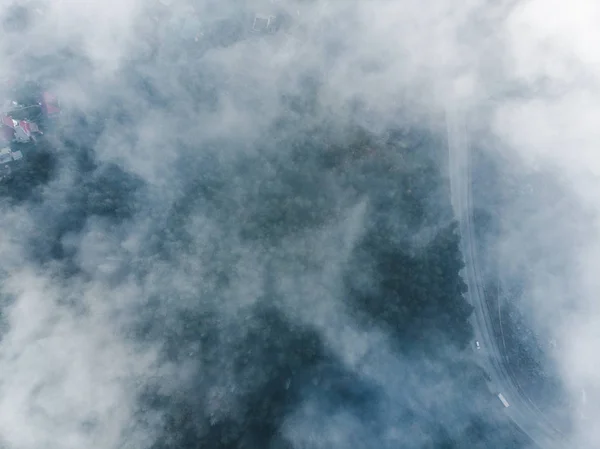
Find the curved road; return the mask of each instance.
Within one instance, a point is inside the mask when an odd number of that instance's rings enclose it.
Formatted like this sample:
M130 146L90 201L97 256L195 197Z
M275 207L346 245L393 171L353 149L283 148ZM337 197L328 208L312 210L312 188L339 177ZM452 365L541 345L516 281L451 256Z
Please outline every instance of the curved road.
M465 263L464 276L468 289L467 298L474 308L472 319L475 337L481 343L481 348L478 352L481 357L480 364L489 373L491 380L487 383L494 394L501 393L510 405L505 410L509 418L542 449L564 449L568 446L565 436L548 422L540 410L535 407L515 380L510 376L494 336L493 322L482 284L476 253L472 214L470 151L467 130L463 112L455 108L446 111L447 140L449 155L449 169L452 205L459 223L461 238L461 248ZM498 398L498 406L502 408L502 404Z

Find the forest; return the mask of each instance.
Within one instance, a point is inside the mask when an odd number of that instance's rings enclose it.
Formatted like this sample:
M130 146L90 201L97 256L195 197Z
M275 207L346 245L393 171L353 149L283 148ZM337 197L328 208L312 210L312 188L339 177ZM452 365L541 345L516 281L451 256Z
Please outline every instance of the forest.
M93 111L75 111L48 148L40 148L23 174L0 188L10 207L27 209L39 227L27 237L27 260L52 272L54 279L96 282L101 276L82 263L81 248L72 242L94 228L119 248L120 266L100 279L109 286L135 284L144 300L120 305L117 313L132 315L124 337L157 348L165 370L144 380L134 418L152 437L151 449L276 449L313 448L516 449L529 444L507 419L474 359L471 313L461 272L464 265L443 162L446 152L444 138L415 123L374 133L352 118L335 119L319 107L320 82L310 74L298 81L299 90L282 93L277 99L282 111L273 121L256 119L268 109L245 83L236 93L253 104L249 115L260 132L228 128L217 133L224 92L236 91L235 76L222 77L206 63L132 60L131 66L102 86ZM154 114L171 124L185 122L189 133L171 140L154 136L144 120ZM122 238L134 234L141 243L136 250L123 249ZM150 175L142 169L156 157L165 165ZM80 70L80 78L92 78L89 67ZM237 33L220 44L226 46L239 37ZM157 140L136 135L140 128ZM174 84L160 91L165 79Z
M275 448L314 447L399 447L430 448L523 448L528 441L507 421L485 382L485 375L472 359L473 334L469 319L472 309L464 297L467 288L460 275L463 265L456 222L450 212L446 179L436 159L443 150L443 143L432 138L418 140L429 148L399 147L391 136L377 139L363 132L350 133L350 142L328 141L325 133L312 129L308 138L277 139L277 147L290 146L284 157L270 152L251 158L244 158L245 186L258 184L252 193L244 192L238 200L226 182L237 168L219 167L203 179L194 179L176 204L158 241L167 258L186 252L194 253L194 236L189 234L185 218L202 208L218 216L224 230L220 237L276 255L262 281L264 290L248 311L244 323L253 322L249 329L233 332L222 320L218 311L187 310L169 336L165 357L180 361L189 347L199 342L201 347L220 348L202 355L193 389L178 393L176 399L147 392L151 406L170 411L164 434L154 447ZM313 325L295 322L286 312L286 292L276 287L281 266L298 257L304 258L300 270L325 269L308 254L285 247L336 220L340 202L350 203L361 198L368 203L364 229L342 267L342 300L352 326L362 330L376 329L387 336L394 354L411 364L396 375L415 391L401 393L397 404L388 396L385 388L349 369ZM345 426L340 430L356 440L335 441L316 426L306 430L315 434L301 444L286 434L287 422L308 399L317 397L324 401L324 415L351 414L360 424L360 430ZM249 391L238 395L235 417L214 418L205 405L210 399L210 386L225 356L236 385L251 384ZM234 284L235 257L229 256L211 271L211 294L227 302L221 291ZM149 311L143 338L152 338L160 326ZM400 440L385 436L392 425L406 436ZM392 407L397 418L389 419L382 415L385 407ZM233 251L227 242L224 248L214 248L212 255ZM234 348L222 349L227 339L234 339ZM319 298L299 298L311 304ZM442 388L434 399L429 394Z
M459 274L463 266L458 229L450 208L447 180L440 163L445 143L422 129L405 129L377 137L357 127L331 138L325 126L291 131L280 123L260 149L249 154L236 153L236 160L221 162L213 151L236 142L206 143L206 153L192 157L184 150L180 165L181 193L159 216L136 260L129 263L120 275L149 279L159 266L172 266L170 273L179 270L183 260L197 259L206 265L200 281L192 271L190 281L198 293L181 293L168 279L151 293L143 307L136 311L136 339L160 343L165 363L191 364L193 376L184 385L169 391L150 382L140 397L140 421L144 423L145 409L163 413L164 422L153 448L209 448L382 447L449 448L516 448L526 443L507 421L485 383L485 375L472 359L471 307L465 299L466 286ZM390 398L385 387L348 368L319 329L289 313L290 300L299 307L320 302L318 289L307 291L315 297L295 297L277 284L281 275L313 282L328 266L311 252L299 249L324 228L335 229L345 207L361 201L367 205L360 233L340 267L339 294L348 324L360 332L374 330L385 335L394 356L405 362L397 376L410 389ZM64 276L81 276L73 251L63 244L66 234L81 232L89 221L100 218L117 227L150 214L151 187L117 165L95 162L93 146L72 140L64 140L71 152L67 159L77 168L73 188L65 193L65 208L60 217L31 240L32 256L43 264L53 260L60 262ZM360 423L360 430L344 425L341 430L357 441L333 442L326 429L310 428L315 435L303 443L284 430L306 401L318 401L323 418L347 413ZM11 200L20 204L43 201L38 190L60 172L66 162L48 149L24 176L4 187ZM243 311L244 317L223 317L222 307L240 307L230 293L241 281L239 248L249 248L262 254L257 260L266 267L260 280L260 292ZM220 228L202 242L191 222L197 217L207 217ZM388 435L392 427L405 436L402 440ZM229 378L228 387L218 387L222 374ZM386 407L394 410L394 419L384 416ZM180 306L168 307L174 297Z

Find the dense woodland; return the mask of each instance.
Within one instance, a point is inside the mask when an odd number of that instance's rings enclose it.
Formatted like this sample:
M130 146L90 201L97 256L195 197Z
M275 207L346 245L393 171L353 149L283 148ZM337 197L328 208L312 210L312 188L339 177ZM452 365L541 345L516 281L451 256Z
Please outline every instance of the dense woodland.
M485 376L472 360L471 307L465 299L458 229L451 212L447 180L442 168L444 141L413 125L373 136L356 123L328 123L316 108L319 84L309 78L302 95L282 95L286 113L251 146L234 135L198 142L191 138L173 143L172 194L166 202L150 184L117 164L98 161L95 154L99 136L119 128L114 124L137 123L139 111L162 107L169 114L177 114L168 94L157 88L152 76L138 79L149 67L129 67L121 80L126 86L109 86L108 92L134 91L130 105L108 97L97 109L69 117L72 122L49 147L35 153L26 172L3 188L3 193L15 203L45 212L38 234L31 236L31 258L44 267L49 262L61 267L63 277L88 275L78 265L74 248L64 245L64 238L99 220L115 235L149 220L154 225L143 231L143 246L110 282L135 277L141 283L160 280L142 307L137 308L133 338L161 346L163 362L185 367L186 378L152 379L140 396L139 421L158 434L152 449L252 449L331 448L500 449L524 447L525 441L511 426L485 382ZM395 390L352 369L325 336L326 323L318 327L299 319L290 303L299 309L318 306L325 289L309 288L301 295L281 287L281 277L315 285L336 255L335 247L322 248L322 260L310 250L315 234L340 228L341 216L357 204L367 205L359 232L343 261L336 261L340 281L335 287L336 304L343 309L343 320L357 332L378 332L384 336L399 370L385 373L403 386ZM214 111L217 83L209 74L189 69L181 77L205 77L200 90L189 92L201 112ZM251 289L242 269L255 269L244 257L263 267L253 302L240 306ZM65 177L59 195L60 209L44 206L48 194L43 188ZM300 435L289 431L297 421L310 423ZM366 362L379 369L377 346ZM157 412L163 418L158 428L150 417ZM192 288L184 288L174 280L184 278ZM193 89L197 84L190 78L184 84Z
M395 404L404 417L396 424L410 435L417 434L429 436L402 443L402 447L459 448L519 447L524 442L500 414L500 409L485 385L484 375L469 359L472 330L468 320L472 307L463 299L466 287L458 273L463 266L456 224L453 220L442 221L427 238L420 237L416 246L412 239L425 227L433 225L447 205L437 203L446 191L445 181L433 159L416 161L421 155L391 144L351 153L333 163L330 157L322 157L330 146L314 142L303 142L313 155L291 165L283 161L274 175L243 208L252 207L241 229L241 239L259 240L266 247L278 249L290 234L298 234L318 227L330 219L334 201L324 183L331 175L356 197L368 198L370 208L365 232L354 248L344 271L344 299L355 325L362 329L377 328L389 335L398 354L413 360L415 368L397 376L419 375L420 382L413 384L418 401L428 401L424 411L402 403ZM341 410L355 415L369 430L369 436L360 435L361 447L396 447L397 442L374 436L378 425L383 433L386 423L378 409L385 400L385 392L345 368L337 355L329 350L319 333L308 327L290 322L277 306L278 293L275 289L257 304L251 315L255 323L231 355L236 378L253 383L253 390L241 398L242 415L212 423L199 398L190 391L173 404L172 398L148 397L172 410L166 434L155 447L274 448L309 447L355 447L336 446L324 436L308 446L296 446L282 435L281 429L287 418L309 395L325 396L332 416ZM190 343L199 340L207 347L218 347L228 331L213 314L203 311L181 318L186 324L174 331L168 357L183 357L177 348L188 348ZM207 207L207 200L197 198L198 192L207 192L216 210L225 201L212 189L203 189L196 179L189 190L195 199L183 199L174 214L191 213L195 207ZM175 245L176 251L184 249L178 244L181 230L164 230L173 240L164 246ZM206 354L202 366L219 366L220 354ZM416 167L414 172L396 166L398 153ZM424 398L445 383L445 389L438 399ZM204 390L206 380L200 372L196 392ZM236 207L227 201L228 216L237 216ZM227 283L228 273L222 273L222 286ZM180 219L171 222L175 228L182 223ZM269 162L260 158L259 165Z
M485 385L484 375L470 359L472 330L468 320L472 309L463 296L467 288L458 273L463 266L456 223L448 215L446 181L434 158L381 140L344 146L329 143L316 131L310 139L276 139L279 149L288 144L293 151L284 150L285 157L268 152L245 158L238 166L221 166L213 159L203 157L193 163L212 168L202 176L187 176L182 195L165 214L163 224L154 229L139 261L129 267L141 277L153 269L146 260L173 262L185 252L193 256L194 239L186 225L195 214L211 211L225 231L219 237L286 255L285 242L336 220L336 201L368 200L368 213L363 234L353 248L343 274L344 300L353 323L360 329L378 329L389 335L395 352L413 362L415 371L398 375L420 377L410 385L417 393L410 403L395 404L403 417L395 424L409 434L422 435L401 447L430 448L493 448L518 447L518 434L499 413L500 408ZM369 436L362 436L364 444L396 448L394 441L377 436L376 427L387 425L379 413L386 391L348 370L315 329L291 320L277 304L285 293L270 287L267 276L263 295L248 312L241 330L230 336L232 323L224 323L218 311L199 307L172 312L167 328L164 323L164 298L157 296L140 312L138 338L163 341L165 359L177 363L188 359L189 347L210 348L198 354L196 380L166 395L151 386L140 399L145 405L141 408L166 412L165 427L154 448L298 448L280 432L287 419L309 397L324 396L331 413L351 413L369 429ZM135 219L136 214L147 213L141 203L149 195L143 181L113 165L93 163L93 150L72 148L87 154L74 158L79 172L77 188L68 193L65 214L44 232L32 238L34 257L41 261L62 260L65 273L78 274L69 250L61 245L63 234L80 231L93 216L108 218L117 225ZM234 396L238 409L232 417L208 411L212 379L218 378L224 357L237 385L249 384ZM236 259L218 256L219 263L211 268L215 282L210 293L226 301L219 289L227 290ZM15 183L33 186L29 197L19 188L15 202L44 201L33 193L61 170L55 160L53 171L35 167L42 176L32 179L19 178ZM236 197L228 180L241 166L250 178L240 181L246 186L259 183L253 192ZM311 447L331 447L332 442L317 433ZM229 253L232 243L216 242L216 255ZM443 384L443 393L437 398L426 397ZM342 151L335 158L328 151ZM426 145L442 145L430 139Z

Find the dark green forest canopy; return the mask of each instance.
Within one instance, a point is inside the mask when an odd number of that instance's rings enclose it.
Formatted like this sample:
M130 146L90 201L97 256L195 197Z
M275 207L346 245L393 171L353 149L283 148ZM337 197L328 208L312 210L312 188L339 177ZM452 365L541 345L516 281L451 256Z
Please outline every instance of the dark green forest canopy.
M464 295L466 287L459 273L463 266L456 223L451 210L446 176L439 163L445 151L443 140L424 129L409 127L374 136L354 123L343 126L328 122L297 128L307 120L305 112L316 113L309 97L288 98L291 113L266 132L267 137L246 152L232 149L241 142L183 142L174 189L182 192L165 215L143 209L150 188L120 167L94 163L93 142L86 146L73 143L101 133L90 126L78 126L79 136L72 136L69 155L79 174L77 188L68 197L69 205L58 226L33 238L34 250L61 261L73 256L61 245L64 234L80 231L91 217L119 223L147 213L156 223L139 259L128 268L140 278L153 267L196 255L195 236L189 225L196 213L219 224L218 232L203 243L215 256L204 275L212 284L193 294L192 305L209 297L222 307L228 307L225 292L235 274L235 244L246 245L267 253L286 253L285 243L338 222L342 212L360 201L367 203L365 225L344 266L342 296L345 307L358 330L383 330L402 365L402 371L390 374L403 380L405 390L389 404L384 389L347 368L317 330L286 315L279 306L285 293L267 284L276 282L265 278L264 295L244 313L244 321L225 322L216 310L190 307L173 311L164 305L178 301L177 292L165 291L163 297L149 297L139 314L136 338L159 342L164 359L174 363L187 362L192 381L169 392L149 386L139 410L155 409L165 414L166 424L154 448L298 448L285 437L282 428L307 399L320 403L325 421L343 411L361 424L363 447L398 448L398 443L383 439L392 416L402 416L392 424L408 435L422 435L401 445L410 448L518 448L517 435L502 417L478 367L470 361L467 347L474 334L468 320L472 311ZM236 391L226 393L235 397L235 412L215 414L206 404L214 401L212 383L224 376L223 363ZM134 119L147 105L141 101L129 112L124 104L112 103L112 121ZM204 348L190 363L189 354L194 347ZM167 275L160 280L169 286Z
M225 323L215 310L187 308L184 312L164 310L169 298L150 298L139 313L138 339L160 341L164 359L176 363L189 359L190 347L205 347L193 364L195 375L191 383L167 394L149 385L141 410L156 409L165 413L166 422L155 448L293 448L280 429L307 399L325 401L321 407L332 415L343 411L364 424L365 441L383 448L397 446L382 439L388 419L382 410L390 406L401 419L395 426L424 436L402 446L418 448L494 448L517 447L515 432L488 402L492 400L480 369L466 356L473 332L468 321L472 310L465 298L466 287L459 273L463 266L456 223L452 214L446 177L439 163L444 151L444 141L421 129L396 130L377 137L352 124L332 134L330 124L292 132L280 123L280 132L275 131L252 152L233 152L235 158L223 159L230 141L205 145L206 152L184 151L178 169L181 194L166 215L160 216L139 260L129 267L134 274L142 277L153 263L167 264L184 256L194 257L194 237L188 223L199 211L219 224L220 233L204 243L216 253L207 275L214 288L193 300L203 302L203 295L212 295L225 306L228 299L223 293L232 281L236 255L227 255L236 243L285 255L287 242L336 223L345 209L363 200L367 205L364 227L345 264L343 279L343 302L357 329L379 329L387 335L395 352L411 366L397 376L406 378L407 391L400 402L384 405L389 399L381 388L348 369L315 329L287 317L278 304L285 293L265 285L263 297L247 311L244 322ZM69 195L68 206L58 226L33 238L33 248L43 263L49 257L67 262L73 255L62 246L62 235L83 230L86 220L95 217L121 224L148 212L143 208L150 191L143 181L117 166L94 162L92 146L80 148L70 141L70 155L79 175L78 188ZM237 386L235 415L213 416L205 404L211 400L211 381L220 377L224 359L233 372L233 384ZM448 394L431 399L428 392L438 390L443 384ZM44 184L50 172L35 181Z
M448 185L437 158L443 148L425 148L419 153L416 143L399 145L396 137L376 138L361 130L345 143L325 138L319 132L306 133L311 137L286 136L270 144L282 151L257 151L234 165L222 166L209 157L202 159L202 167L213 167L187 185L158 241L165 257L188 251L193 237L185 227L186 217L197 208L211 211L223 224L223 232L235 241L247 242L265 248L280 248L288 238L325 226L339 218L340 201L348 203L367 198L368 212L365 228L346 265L344 279L345 304L356 324L365 329L383 329L399 356L413 361L420 380L411 387L421 391L416 400L429 401L422 411L400 403L392 406L406 413L406 422L400 423L427 437L428 443L416 442L404 447L485 448L519 447L518 434L495 409L481 370L465 356L473 335L469 319L472 309L465 298L466 287L460 275L463 264L457 227L450 211ZM168 428L156 447L208 447L215 448L296 447L280 434L287 417L311 395L325 397L333 415L340 410L374 422L365 426L376 435L384 394L378 387L346 370L337 356L329 350L317 330L290 321L277 305L281 291L265 289L265 297L255 305L246 320L255 324L227 356L234 365L238 382L254 386L240 398L240 416L212 421L201 405L207 393L202 380L176 398L148 394L149 401L170 410ZM179 318L184 324L167 336L166 357L176 360L186 357L183 353L195 340L214 348L233 334L212 312L187 312ZM227 263L214 271L215 285L226 287L232 275ZM197 368L216 366L224 354L208 352ZM442 384L449 388L448 398L424 399ZM245 190L241 192L227 180L244 177ZM443 145L431 137L412 140L422 145ZM215 372L199 374L199 379L219 375ZM142 331L148 336L157 332L151 326ZM391 443L380 440L377 447L387 447ZM197 170L191 163L187 170Z

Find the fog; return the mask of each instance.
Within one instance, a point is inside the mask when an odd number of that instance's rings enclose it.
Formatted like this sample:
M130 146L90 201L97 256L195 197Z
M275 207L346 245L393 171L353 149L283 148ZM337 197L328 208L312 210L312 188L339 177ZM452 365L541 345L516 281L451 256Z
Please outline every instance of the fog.
M419 256L454 219L447 180L446 113L461 110L475 155L470 169L476 210L491 220L478 228L481 268L488 282L503 285L506 311L518 311L523 335L530 333L542 348L543 370L558 376L560 403L537 399L548 419L570 421L563 447L597 448L598 388L600 302L597 298L600 245L600 157L595 153L600 131L600 60L596 51L600 8L592 0L503 2L395 1L256 0L216 1L67 0L35 1L1 0L0 79L45 79L64 108L60 135L49 137L52 149L34 178L0 196L0 294L2 298L0 353L0 444L7 449L219 447L328 448L440 447L442 438L459 438L474 420L498 429L487 447L507 447L510 424L495 396L467 395L477 375L460 376L461 368L477 360L470 338L441 339L424 355L393 339L400 330L369 320L347 297L346 284L361 292L378 292L378 265L360 245L372 229L381 225L389 242ZM443 174L435 184L411 187L427 192L422 225L414 225L407 210L384 210L399 182L381 169L388 164L408 178L430 163ZM349 148L364 133L383 150L382 161L330 171L322 169L322 148ZM290 20L285 33L251 34L255 14L282 14ZM409 158L387 145L393 129L400 129L416 150ZM16 3L41 9L22 20L14 14Z

